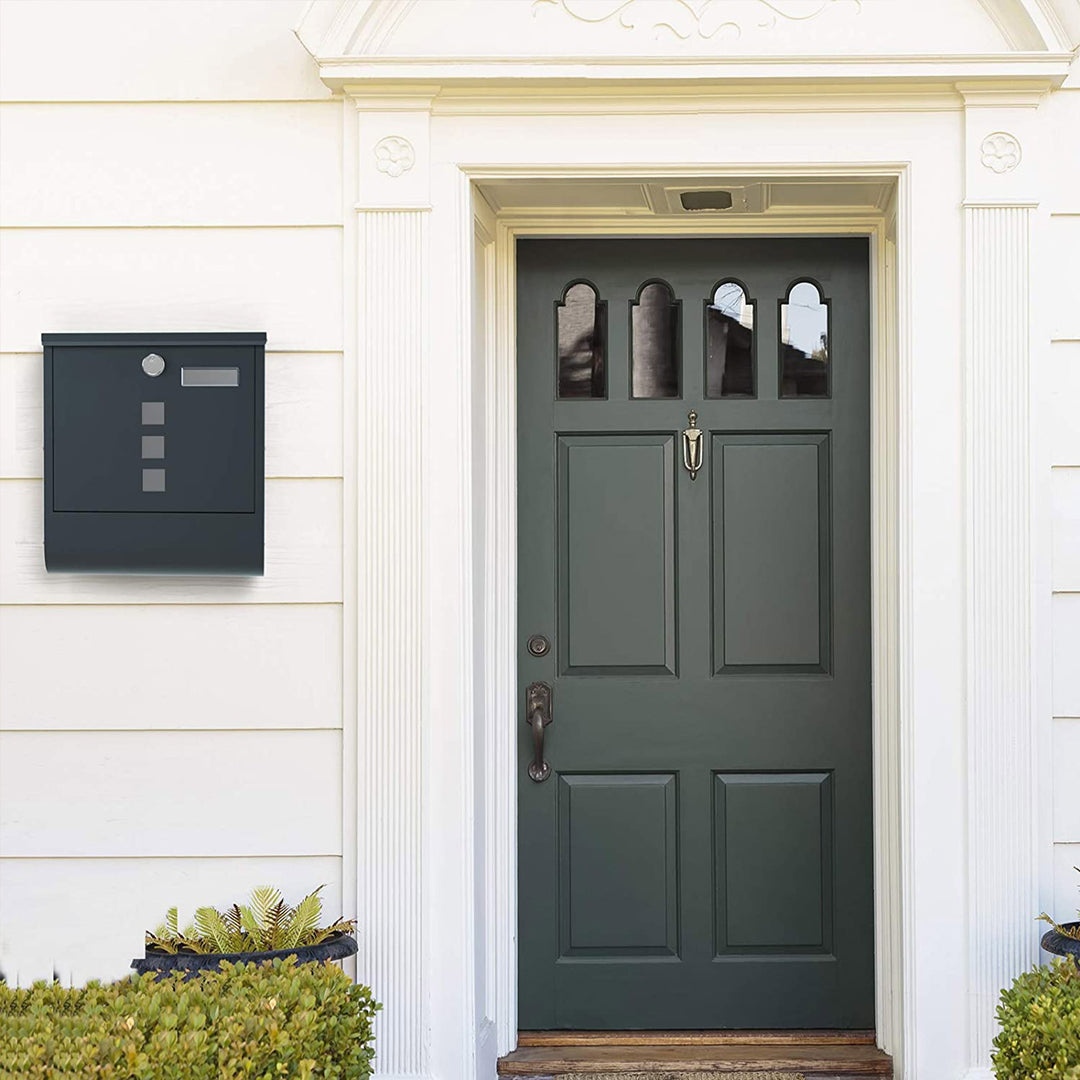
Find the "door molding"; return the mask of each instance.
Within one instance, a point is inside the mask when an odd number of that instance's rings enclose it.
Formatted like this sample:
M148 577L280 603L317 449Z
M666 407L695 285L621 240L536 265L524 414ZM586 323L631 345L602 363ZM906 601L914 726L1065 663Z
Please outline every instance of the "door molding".
M831 166L816 171L823 178L873 174L896 186L890 213L732 220L709 227L699 220L669 219L618 221L572 209L546 211L542 217L493 213L478 190L485 178L507 175L504 168L461 170L461 182L473 187L473 232L483 251L484 265L476 280L492 291L482 299L472 360L483 368L484 409L473 430L484 464L485 572L475 594L485 614L482 647L487 684L476 688L490 706L483 709L487 777L477 776L490 812L488 914L483 929L494 974L497 1053L504 1054L516 1047L517 963L517 815L516 780L517 703L516 641L517 637L515 240L527 236L719 236L866 235L871 241L871 492L875 933L877 1038L880 1047L898 1058L914 1036L904 1029L915 1011L904 1007L914 985L913 957L901 948L913 907L910 847L911 724L903 720L911 701L912 662L909 543L905 522L910 522L909 412L905 357L908 315L904 260L908 178L905 165L860 165L849 168ZM596 168L546 170L549 180L598 175ZM784 175L775 165L747 165L725 174ZM700 168L666 170L662 179L679 179L701 174ZM636 173L631 167L600 170L604 176L631 177ZM545 170L529 171L529 177L544 178Z

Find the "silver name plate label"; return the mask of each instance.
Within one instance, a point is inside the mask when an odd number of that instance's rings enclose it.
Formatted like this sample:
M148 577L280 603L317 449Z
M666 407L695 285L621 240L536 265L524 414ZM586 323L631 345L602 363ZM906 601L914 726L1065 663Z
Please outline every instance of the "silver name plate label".
M181 386L186 387L239 387L239 367L181 367Z

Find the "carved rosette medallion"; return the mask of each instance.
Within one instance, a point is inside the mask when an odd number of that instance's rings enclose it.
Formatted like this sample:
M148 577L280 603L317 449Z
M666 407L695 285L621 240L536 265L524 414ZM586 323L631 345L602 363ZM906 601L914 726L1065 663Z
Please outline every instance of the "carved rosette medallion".
M405 138L398 136L385 136L374 146L374 153L378 170L392 177L398 177L412 168L415 163L415 152L411 143Z
M1022 153L1020 143L1016 137L1007 132L999 131L988 134L983 140L980 146L980 160L982 165L998 174L1003 174L1011 171L1017 167L1021 160Z

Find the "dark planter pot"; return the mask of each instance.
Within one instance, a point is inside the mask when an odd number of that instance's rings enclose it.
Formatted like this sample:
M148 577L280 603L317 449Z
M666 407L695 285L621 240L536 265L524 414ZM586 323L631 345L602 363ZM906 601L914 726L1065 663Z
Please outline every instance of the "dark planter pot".
M299 963L318 961L339 960L357 953L356 939L347 934L336 934L325 941L315 945L292 949L226 954L164 953L147 948L144 959L133 959L131 966L137 973L183 971L193 973L209 970L220 970L221 962L240 963L262 963L294 956Z
M1051 929L1044 934L1041 940L1041 946L1045 951L1062 956L1071 956L1076 964L1080 969L1080 939L1074 938L1061 933L1055 929ZM1070 922L1062 924L1063 928L1073 931L1080 929L1080 922Z

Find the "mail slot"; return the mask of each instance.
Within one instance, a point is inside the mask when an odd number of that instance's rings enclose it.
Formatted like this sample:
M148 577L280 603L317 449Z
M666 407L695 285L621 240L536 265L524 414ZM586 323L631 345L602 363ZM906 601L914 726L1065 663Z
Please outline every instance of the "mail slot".
M175 333L171 334L44 334L45 558L47 570L85 572L261 574L263 570L263 465L265 333Z

